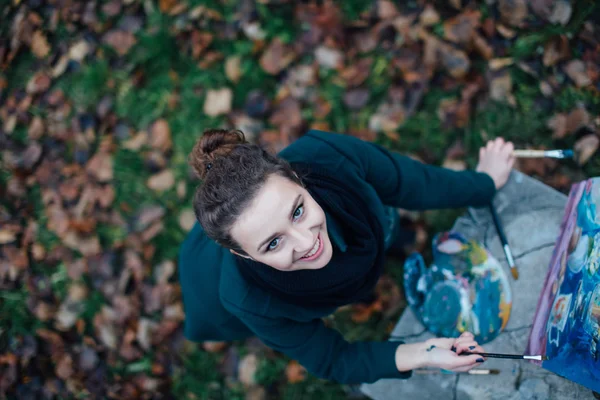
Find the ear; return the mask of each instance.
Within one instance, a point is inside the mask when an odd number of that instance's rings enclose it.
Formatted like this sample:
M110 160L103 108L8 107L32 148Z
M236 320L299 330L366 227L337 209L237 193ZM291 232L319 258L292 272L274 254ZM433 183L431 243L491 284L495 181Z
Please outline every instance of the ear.
M231 253L240 257L252 260L252 256L251 258L250 256L241 254L232 249L230 249L230 251Z

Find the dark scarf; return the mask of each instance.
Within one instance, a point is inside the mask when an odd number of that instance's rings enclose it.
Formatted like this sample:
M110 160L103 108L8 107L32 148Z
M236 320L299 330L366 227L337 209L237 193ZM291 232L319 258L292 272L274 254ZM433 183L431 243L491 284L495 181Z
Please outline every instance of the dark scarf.
M337 307L369 298L383 269L384 247L383 232L378 220L370 211L364 196L356 190L338 179L336 175L322 168L296 163L291 166L302 178L308 191L323 210L338 222L343 231L348 247L346 253L334 248L332 259L325 267L317 270L279 271L262 263L238 257L238 268L245 279L286 301L299 305L312 306Z

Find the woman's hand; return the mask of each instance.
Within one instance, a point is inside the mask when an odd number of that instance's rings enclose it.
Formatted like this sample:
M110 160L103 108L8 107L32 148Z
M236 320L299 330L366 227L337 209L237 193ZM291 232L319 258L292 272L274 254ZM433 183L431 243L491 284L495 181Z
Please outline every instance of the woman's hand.
M458 355L464 352L484 352L483 348L475 342L473 334L466 332L457 338L438 338L430 339L424 342L399 345L396 351L396 365L399 371L406 371L418 368L427 367L434 367L457 372L464 372L469 370L485 361L483 357L476 355L464 356Z
M494 181L496 189L500 189L507 181L516 158L513 155L514 147L511 142L506 142L501 138L497 138L494 140L490 140L485 147L480 148L479 155L479 162L476 168L476 171L488 174Z
M426 341L427 351L429 354L427 365L431 367L436 367L447 370L458 372L464 372L469 370L485 361L484 357L477 355L461 356L460 354L464 352L484 352L483 348L475 342L473 334L469 332L464 332L460 337L455 339L451 338L440 338L430 339Z

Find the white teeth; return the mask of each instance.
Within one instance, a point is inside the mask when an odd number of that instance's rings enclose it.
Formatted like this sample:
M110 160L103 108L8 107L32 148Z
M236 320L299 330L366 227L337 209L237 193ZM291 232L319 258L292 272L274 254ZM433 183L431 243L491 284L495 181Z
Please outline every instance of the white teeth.
M320 239L317 239L317 240L315 244L309 253L302 257L304 258L308 258L312 256L316 253L320 246Z

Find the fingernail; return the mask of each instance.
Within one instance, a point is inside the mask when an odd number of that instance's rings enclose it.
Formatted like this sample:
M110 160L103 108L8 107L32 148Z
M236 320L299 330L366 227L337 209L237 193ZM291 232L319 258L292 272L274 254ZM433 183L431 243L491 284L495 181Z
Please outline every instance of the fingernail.
M456 352L456 348L457 347L453 346L451 347L451 351Z
M470 346L469 349L472 350L476 348L476 346Z
M480 358L476 360L476 362L483 363L484 361L484 359L482 358Z

